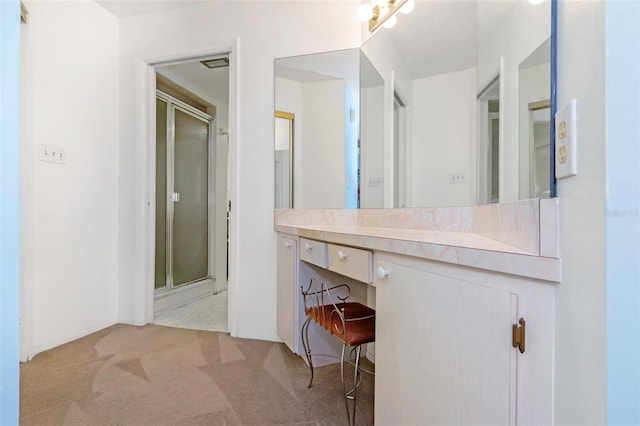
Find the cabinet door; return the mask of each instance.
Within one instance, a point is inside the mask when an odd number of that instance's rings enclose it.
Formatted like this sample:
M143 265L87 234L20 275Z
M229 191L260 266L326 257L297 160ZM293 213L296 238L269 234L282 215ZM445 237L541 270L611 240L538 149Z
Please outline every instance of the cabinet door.
M466 425L471 424L504 425L515 423L515 352L511 345L511 325L517 315L515 295L507 291L498 290L407 265L378 260L378 266L389 274L383 278L376 278L376 362L375 417L377 425Z
M297 352L298 333L297 330L297 309L298 299L296 296L299 289L295 284L297 280L297 241L296 237L292 237L279 235L277 245L277 333L282 340L293 352Z

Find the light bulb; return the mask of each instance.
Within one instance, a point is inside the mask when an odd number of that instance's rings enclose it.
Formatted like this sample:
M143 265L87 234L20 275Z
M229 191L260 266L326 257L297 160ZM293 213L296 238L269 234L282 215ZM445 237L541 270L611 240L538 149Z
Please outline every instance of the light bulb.
M400 12L404 14L407 14L411 12L414 8L415 4L415 0L409 0L400 8Z
M535 5L536 5L540 4L544 2L544 0L528 0L530 4Z
M372 5L365 3L360 6L358 10L358 17L360 21L365 22L369 21L373 16L373 9Z
M386 28L390 28L394 27L397 21L397 17L395 15L388 18L383 25L385 29Z
M373 0L373 6L377 6L382 7L387 5L387 0Z

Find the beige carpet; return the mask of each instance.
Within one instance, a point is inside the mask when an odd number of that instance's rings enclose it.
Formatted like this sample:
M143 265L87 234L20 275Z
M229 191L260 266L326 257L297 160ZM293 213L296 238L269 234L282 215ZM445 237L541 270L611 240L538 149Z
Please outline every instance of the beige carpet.
M181 329L152 325L141 327L116 325L84 338L39 354L31 361L21 366L20 425L31 425L310 425L343 424L347 422L338 364L316 369L313 389L307 389L309 370L300 357L293 355L284 344L233 338L224 333ZM373 377L365 373L358 395L357 424L373 424Z

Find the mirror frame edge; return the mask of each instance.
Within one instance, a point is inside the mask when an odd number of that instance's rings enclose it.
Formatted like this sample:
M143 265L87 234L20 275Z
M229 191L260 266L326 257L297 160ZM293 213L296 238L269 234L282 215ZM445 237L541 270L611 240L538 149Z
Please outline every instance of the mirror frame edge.
M555 116L557 109L557 4L558 0L551 0L551 23L550 46L550 68L551 73L550 86L551 115L550 120L550 193L550 198L557 198L557 182L555 174Z

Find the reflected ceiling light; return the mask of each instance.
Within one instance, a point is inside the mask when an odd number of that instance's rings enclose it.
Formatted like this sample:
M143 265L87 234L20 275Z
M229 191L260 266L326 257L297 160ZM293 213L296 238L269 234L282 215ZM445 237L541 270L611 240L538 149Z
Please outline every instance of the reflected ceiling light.
M368 21L373 18L374 12L373 14L373 9L372 5L368 4L363 4L359 7L358 12L358 17L361 22L365 22Z
M393 15L395 16L390 16L383 25L384 28L393 28L397 22L397 16Z
M390 28L394 26L397 20L396 16L398 12L409 13L413 8L415 4L415 0L372 0L372 3L363 3L358 10L358 16L361 21L365 22L369 21L369 31L372 32L382 25L386 28Z
M409 0L400 8L400 12L404 14L408 14L409 13L414 9L415 5L415 0Z

